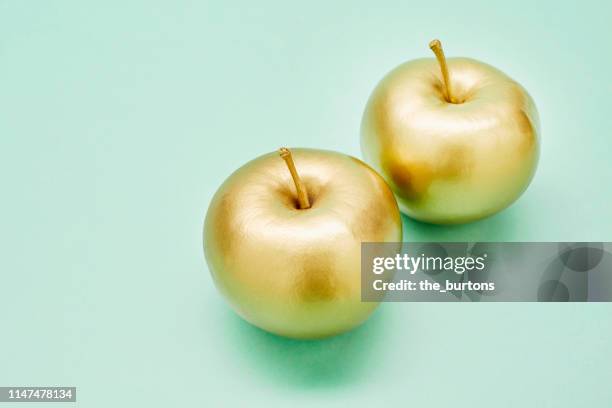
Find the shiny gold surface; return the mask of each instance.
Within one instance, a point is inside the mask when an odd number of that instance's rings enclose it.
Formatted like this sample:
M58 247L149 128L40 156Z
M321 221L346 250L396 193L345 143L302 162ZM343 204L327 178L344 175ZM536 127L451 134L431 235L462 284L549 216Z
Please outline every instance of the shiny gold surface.
M204 226L204 249L209 268L217 286L239 315L258 327L277 334L297 338L314 338L332 335L351 329L365 320L376 307L377 303L361 303L360 242L385 241L401 241L402 235L399 211L392 193L382 178L368 166L357 159L334 152L308 149L292 149L295 166L309 196L311 208L299 209L293 177L277 152L262 156L246 164L231 175L218 190L209 207Z
M396 195L401 210L411 217L426 222L447 224L467 222L488 216L508 206L526 189L536 169L539 152L539 118L534 102L522 86L490 65L468 58L446 58L455 103L446 102L442 70L435 58L425 58L404 63L385 76L372 93L364 113L361 131L361 145L365 160L381 173Z

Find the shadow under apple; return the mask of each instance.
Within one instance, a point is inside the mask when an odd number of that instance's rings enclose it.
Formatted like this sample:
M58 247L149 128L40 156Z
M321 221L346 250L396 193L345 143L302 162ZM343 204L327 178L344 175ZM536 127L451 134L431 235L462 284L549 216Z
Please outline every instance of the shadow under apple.
M520 236L522 231L519 220L520 216L519 212L514 208L509 208L499 213L484 219L464 224L450 225L438 225L418 221L402 214L402 220L404 235L404 241L411 242L454 242L458 241L469 242L510 241L521 240Z
M383 343L384 311L379 308L364 324L349 332L329 338L317 340L298 340L281 337L262 330L248 323L229 310L227 330L230 339L235 342L236 352L242 352L246 359L250 360L254 370L268 377L273 381L300 388L331 388L362 381L369 376L374 375L373 367L378 364L377 351Z

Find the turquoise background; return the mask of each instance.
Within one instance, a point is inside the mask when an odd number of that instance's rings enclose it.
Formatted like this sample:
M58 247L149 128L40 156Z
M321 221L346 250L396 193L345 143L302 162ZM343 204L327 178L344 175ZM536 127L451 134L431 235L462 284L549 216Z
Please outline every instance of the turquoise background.
M430 55L428 41L439 36L449 56L471 56L497 66L523 84L533 96L541 114L543 147L539 169L529 189L514 206L488 220L457 227L439 227L403 220L407 240L551 241L612 240L610 72L610 7L604 2L582 1L571 7L567 2L506 1L359 2L107 1L101 2L0 0L0 249L0 385L77 385L79 407L363 406L466 407L611 407L612 304L384 304L366 325L346 335L319 342L297 342L275 337L253 328L234 315L213 286L203 258L201 236L202 220L213 193L229 173L250 159L283 145L325 148L360 156L358 130L365 101L378 80L401 61Z

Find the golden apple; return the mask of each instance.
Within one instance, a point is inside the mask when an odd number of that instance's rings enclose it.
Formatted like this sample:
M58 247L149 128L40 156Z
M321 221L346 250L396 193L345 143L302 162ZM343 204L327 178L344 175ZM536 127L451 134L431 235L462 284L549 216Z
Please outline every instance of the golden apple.
M443 224L462 223L485 217L500 211L516 200L527 187L535 172L539 154L539 116L533 100L524 88L498 69L477 60L466 58L445 58L439 40L434 40L429 44L437 58L418 59L402 64L385 76L375 88L366 106L361 126L361 147L365 160L380 172L395 193L401 210L409 216L421 221Z
M362 323L376 307L376 303L361 302L360 246L362 242L396 242L402 239L401 218L393 194L383 179L367 165L355 158L329 151L306 149L281 149L280 153L266 154L246 164L231 175L214 195L206 216L204 228L204 251L214 282L238 314L251 323L272 333L297 338L317 338L342 333Z

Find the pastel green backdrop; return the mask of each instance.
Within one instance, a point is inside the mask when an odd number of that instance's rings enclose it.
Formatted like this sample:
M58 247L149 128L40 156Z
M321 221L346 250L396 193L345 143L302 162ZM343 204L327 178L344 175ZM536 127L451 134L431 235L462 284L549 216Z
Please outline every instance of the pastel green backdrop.
M460 1L335 2L131 1L110 0L102 2L1 0L0 5L0 171L2 193L0 277L0 385L76 385L80 407L258 406L393 406L606 407L611 405L612 304L384 304L366 325L346 335L319 342L294 342L263 333L238 319L215 290L203 258L201 236L202 221L212 194L228 174L250 159L283 145L334 149L359 157L359 124L365 101L379 78L404 60L431 55L427 45L434 36L443 40L448 56L470 56L497 66L523 84L533 96L541 114L543 146L539 170L528 191L511 208L487 220L459 227L437 227L404 219L406 240L553 241L612 240L610 69L611 8L606 2Z

